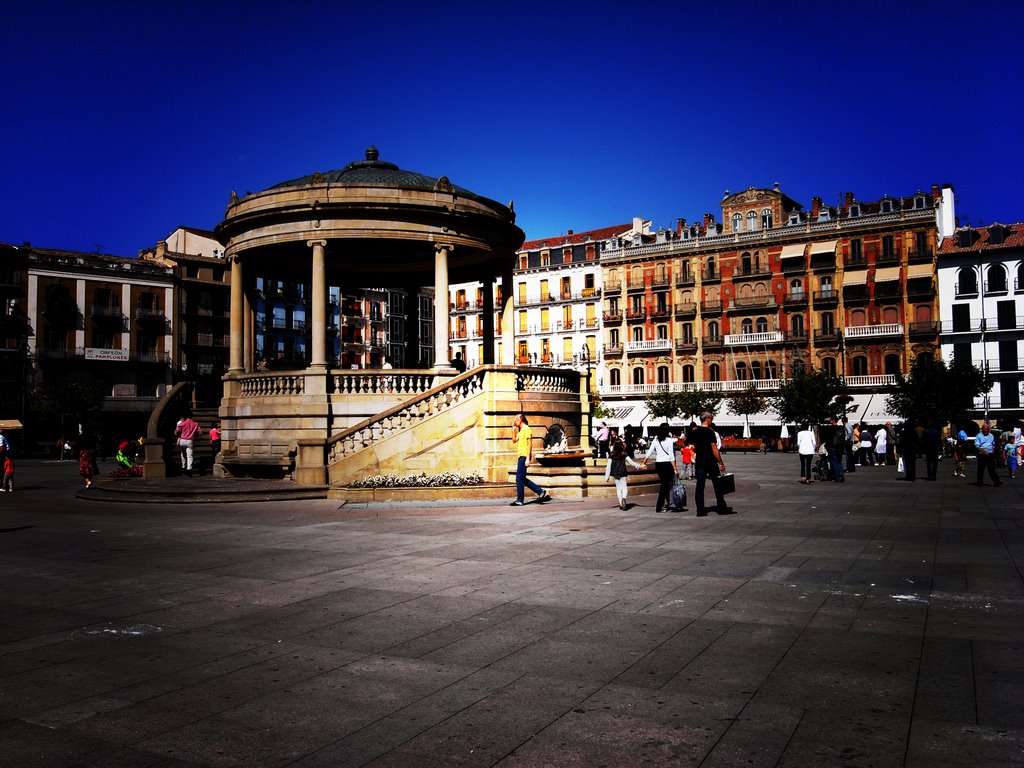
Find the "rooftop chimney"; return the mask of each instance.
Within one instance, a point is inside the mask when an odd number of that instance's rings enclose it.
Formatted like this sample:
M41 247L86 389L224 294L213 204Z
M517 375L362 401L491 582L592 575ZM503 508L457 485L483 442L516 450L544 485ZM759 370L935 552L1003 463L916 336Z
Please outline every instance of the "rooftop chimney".
M812 198L811 220L816 221L819 215L821 207L822 201L820 197L816 196Z

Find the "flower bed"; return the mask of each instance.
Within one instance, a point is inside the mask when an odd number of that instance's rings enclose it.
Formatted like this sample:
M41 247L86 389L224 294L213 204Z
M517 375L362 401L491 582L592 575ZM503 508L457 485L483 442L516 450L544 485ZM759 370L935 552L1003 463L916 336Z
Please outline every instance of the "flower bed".
M480 485L484 483L484 478L478 474L463 475L458 473L445 473L430 475L424 474L409 476L386 475L374 476L353 482L349 484L349 488L419 488L469 486Z

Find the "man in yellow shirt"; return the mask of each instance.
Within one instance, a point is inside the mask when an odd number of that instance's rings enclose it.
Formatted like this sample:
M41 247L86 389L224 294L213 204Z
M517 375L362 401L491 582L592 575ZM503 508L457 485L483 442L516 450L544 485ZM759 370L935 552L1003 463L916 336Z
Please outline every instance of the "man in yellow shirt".
M527 478L527 467L533 459L532 431L524 414L518 414L513 421L513 434L512 439L517 448L517 459L516 484L517 498L509 506L524 506L524 486L529 488L538 495L538 502L544 502L551 499L546 491Z

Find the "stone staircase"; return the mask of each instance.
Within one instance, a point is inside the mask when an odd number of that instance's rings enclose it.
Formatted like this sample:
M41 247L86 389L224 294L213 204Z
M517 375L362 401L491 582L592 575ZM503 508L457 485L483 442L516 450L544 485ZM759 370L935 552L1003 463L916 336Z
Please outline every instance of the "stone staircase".
M192 418L203 428L203 434L194 442L193 451L194 468L203 474L208 474L212 472L214 457L209 437L210 430L215 423L219 421L218 407L197 407L193 409Z

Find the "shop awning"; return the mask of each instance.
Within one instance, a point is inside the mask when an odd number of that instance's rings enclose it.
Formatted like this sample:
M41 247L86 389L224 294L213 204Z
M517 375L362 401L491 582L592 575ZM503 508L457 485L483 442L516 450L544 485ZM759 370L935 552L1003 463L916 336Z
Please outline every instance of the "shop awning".
M816 243L812 243L810 249L810 255L812 256L819 254L833 254L834 256L838 240L832 240Z
M881 268L876 270L874 282L879 283L879 282L896 281L900 279L901 267L888 267L886 268Z
M907 278L929 278L933 277L933 268L931 264L913 264L915 265L908 265Z
M784 260L790 258L803 257L806 245L807 244L797 244L793 245L788 245L784 246L780 255L780 259Z
M0 420L0 430L17 430L23 428L21 422L17 420Z
M858 285L865 285L867 280L867 270L862 271L848 272L844 273L843 282L843 286Z

